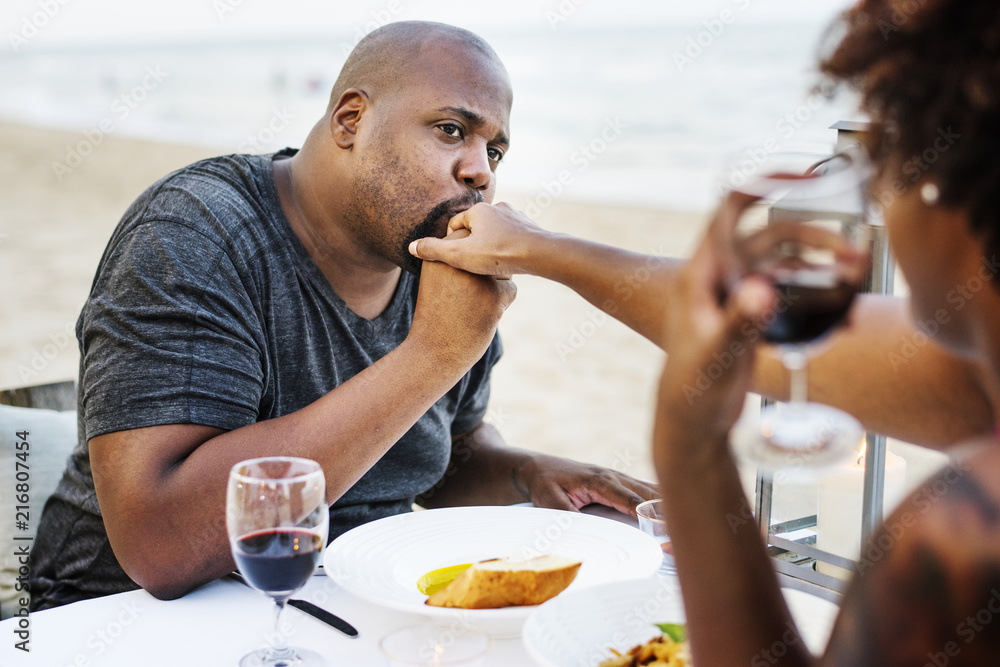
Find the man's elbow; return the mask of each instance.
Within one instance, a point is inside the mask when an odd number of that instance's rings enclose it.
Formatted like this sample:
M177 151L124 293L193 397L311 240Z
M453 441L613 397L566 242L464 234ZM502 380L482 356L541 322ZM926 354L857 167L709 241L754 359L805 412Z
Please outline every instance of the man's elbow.
M178 547L174 539L164 539L160 536L149 538L133 533L124 539L111 540L113 550L122 568L132 581L155 597L162 600L172 600L183 596L200 585L215 578L211 573L214 569L209 564L201 562L191 548Z
M140 586L154 597L160 600L167 601L174 600L182 597L196 588L197 586L185 581L172 580L168 578L151 577L148 581L142 582L136 581Z

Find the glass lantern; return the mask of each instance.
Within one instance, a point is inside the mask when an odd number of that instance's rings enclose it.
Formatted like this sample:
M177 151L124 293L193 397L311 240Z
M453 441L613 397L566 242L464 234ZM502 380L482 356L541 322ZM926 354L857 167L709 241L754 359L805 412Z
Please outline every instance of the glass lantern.
M905 465L899 457L890 454L887 472L887 445L885 436L869 433L858 445L858 459L834 468L812 484L784 483L778 472L773 478L758 471L756 480L755 515L782 584L839 602L850 575L858 567L855 557L883 520L883 507L902 497ZM823 215L839 219L849 216L861 217L871 226L872 262L863 292L892 295L894 286L894 261L890 255L884 226L880 214L874 210L852 210L832 200ZM868 123L841 121L831 127L838 131L836 149L840 151L861 140ZM768 221L773 222L798 213L783 209L779 200L768 211ZM773 402L768 399L761 399L764 406Z

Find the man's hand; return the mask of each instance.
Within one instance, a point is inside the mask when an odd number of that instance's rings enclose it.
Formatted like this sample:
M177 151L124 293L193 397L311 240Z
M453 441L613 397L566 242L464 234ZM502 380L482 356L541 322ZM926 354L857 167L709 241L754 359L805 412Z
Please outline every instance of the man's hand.
M428 350L440 354L442 358L469 367L482 357L493 338L500 318L516 296L516 287L512 281L476 275L439 263L425 262L422 267L417 301L410 336L419 339ZM448 240L441 243L453 244L458 241Z
M530 273L524 262L533 249L548 233L525 216L506 203L491 204L479 203L452 218L448 227L449 234L461 230L468 230L468 234L455 240L450 235L448 239L425 238L413 242L410 247L411 254L423 260L445 263L472 273L503 278L520 273Z
M506 446L501 435L493 426L481 422L476 428L455 438L449 471L440 482L416 500L425 507L442 507L480 505L509 505L529 501L540 507L576 510L593 503L602 504L635 516L635 506L644 500L660 497L656 486L602 467Z
M537 454L527 459L523 465L513 470L512 475L515 486L525 499L540 507L577 511L588 504L599 504L611 507L623 513L636 517L635 507L640 503L660 496L659 489L654 485L603 467L581 463L559 457Z

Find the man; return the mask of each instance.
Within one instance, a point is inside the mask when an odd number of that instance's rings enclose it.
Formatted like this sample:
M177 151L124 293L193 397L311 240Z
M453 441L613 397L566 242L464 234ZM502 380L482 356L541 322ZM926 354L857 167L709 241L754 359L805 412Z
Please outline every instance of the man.
M40 608L141 586L160 598L174 598L233 569L224 520L226 477L233 463L262 455L300 455L320 462L326 475L333 536L366 521L408 510L415 497L428 506L522 502L572 510L594 501L627 511L656 492L648 485L610 471L504 447L498 433L483 423L492 366L502 353L494 330L515 292L511 281L479 277L435 263L422 269L406 252L412 239L444 233L449 218L476 203L493 200L496 167L507 149L512 95L507 73L490 46L469 32L440 24L409 22L382 27L357 44L335 84L328 110L300 149L263 157L227 156L200 162L163 179L140 197L126 214L108 245L77 328L81 345L80 444L43 518L32 557L33 607Z

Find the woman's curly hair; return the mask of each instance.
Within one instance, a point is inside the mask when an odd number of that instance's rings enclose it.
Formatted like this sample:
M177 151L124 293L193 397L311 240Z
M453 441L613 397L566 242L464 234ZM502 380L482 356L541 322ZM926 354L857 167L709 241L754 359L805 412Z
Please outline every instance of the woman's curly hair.
M862 107L877 124L872 148L875 161L884 173L891 173L905 187L928 179L939 186L941 205L966 211L974 232L983 234L991 251L1000 252L1000 0L863 0L845 13L829 32L820 70L835 83L845 83L861 93Z

